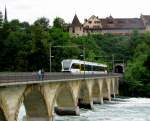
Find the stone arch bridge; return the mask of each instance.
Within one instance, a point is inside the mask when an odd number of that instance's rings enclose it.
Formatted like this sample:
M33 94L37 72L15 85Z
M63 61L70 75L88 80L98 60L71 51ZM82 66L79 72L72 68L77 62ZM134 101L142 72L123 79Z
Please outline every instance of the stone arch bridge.
M96 75L90 76L90 75L86 77L82 75L83 76L71 75L67 75L53 74L53 78L52 79L52 75L45 75L45 78L42 80L38 80L34 77L34 74L27 74L23 76L19 76L19 74L18 73L14 80L14 78L13 74L9 77L8 77L4 74L0 74L0 121L17 121L19 110L23 102L26 112L26 117L23 119L26 121L54 121L54 107L58 107L57 108L60 112L64 110L69 110L73 111L76 115L79 115L79 107L92 108L94 102L103 104L103 100L106 99L111 100L111 95L115 96L118 92L119 85L119 81L118 81L120 77L119 75L100 75L102 76ZM54 80L54 75L56 76Z

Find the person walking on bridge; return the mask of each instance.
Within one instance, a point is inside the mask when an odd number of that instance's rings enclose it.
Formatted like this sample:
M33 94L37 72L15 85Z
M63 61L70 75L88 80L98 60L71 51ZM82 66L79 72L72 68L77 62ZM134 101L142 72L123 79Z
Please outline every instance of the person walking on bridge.
M38 79L41 80L42 78L42 73L41 69L40 69L37 74L38 75Z
M41 72L41 78L43 81L44 77L44 69L42 69Z

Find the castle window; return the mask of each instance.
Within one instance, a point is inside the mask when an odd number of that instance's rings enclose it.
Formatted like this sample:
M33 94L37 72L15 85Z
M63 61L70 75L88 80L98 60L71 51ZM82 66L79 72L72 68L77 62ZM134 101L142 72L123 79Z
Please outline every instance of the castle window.
M87 29L90 27L88 25L84 27Z
M94 21L95 24L99 24L101 22L99 21Z
M96 29L100 28L100 26L96 25L92 27Z
M75 28L73 26L72 33L75 33Z
M91 22L93 21L88 21L89 24L93 23Z

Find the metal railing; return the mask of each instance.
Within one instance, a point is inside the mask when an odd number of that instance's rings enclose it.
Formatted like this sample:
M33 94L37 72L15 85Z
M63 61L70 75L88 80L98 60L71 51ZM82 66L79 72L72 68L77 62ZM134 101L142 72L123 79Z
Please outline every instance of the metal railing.
M91 79L102 78L110 76L121 76L119 75L114 73L104 74L73 74L69 73L55 72L45 72L43 78L42 75L38 75L38 73L36 72L0 72L0 84L3 83L8 83L23 82L40 81L47 81L45 80L52 81L59 81L66 80L66 81L78 79Z

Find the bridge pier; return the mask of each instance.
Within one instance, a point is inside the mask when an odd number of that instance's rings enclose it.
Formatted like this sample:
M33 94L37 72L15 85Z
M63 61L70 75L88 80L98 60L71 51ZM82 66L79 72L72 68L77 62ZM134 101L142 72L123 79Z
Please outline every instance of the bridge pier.
M66 115L79 116L80 115L79 111L79 107L77 106L76 108L72 107L66 107L68 108L64 107L55 107L55 109L54 109L56 113L57 114L62 116Z
M107 79L103 79L103 85L102 89L103 95L103 99L106 100L111 101L111 82L110 78L105 78Z
M79 105L80 108L89 109L93 109L93 101L88 102L80 101L78 105Z
M115 94L119 95L119 77L115 77Z
M114 99L116 97L115 86L115 78L112 78L111 81L111 94Z

